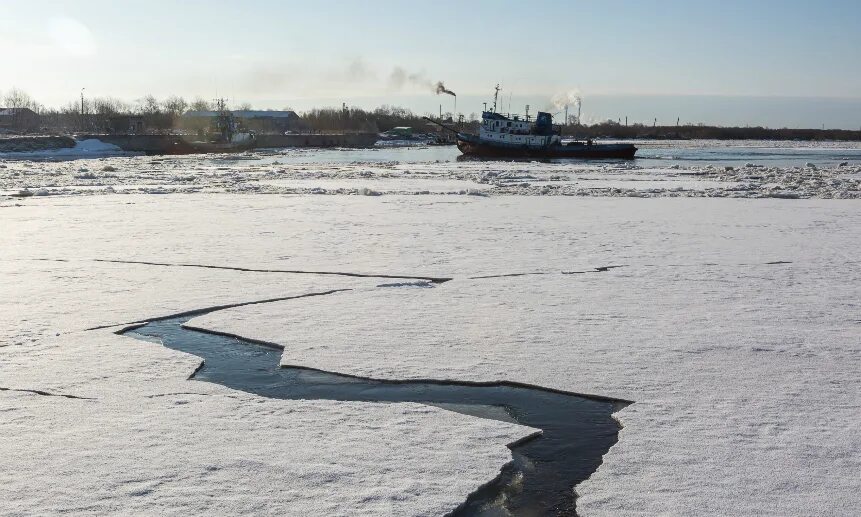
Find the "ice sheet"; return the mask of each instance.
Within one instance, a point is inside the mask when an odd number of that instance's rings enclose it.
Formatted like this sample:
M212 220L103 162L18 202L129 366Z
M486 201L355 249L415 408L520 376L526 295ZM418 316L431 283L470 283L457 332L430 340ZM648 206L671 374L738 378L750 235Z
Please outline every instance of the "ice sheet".
M567 224L567 235L583 237L561 242L558 234L530 234L532 249L513 245L519 236L507 234L499 204L487 203L483 214L468 219L471 228L494 221L500 230L479 234L508 244L506 253L488 254L486 242L473 239L470 245L485 251L491 271L503 264L513 272L528 272L538 250L554 248L553 257L568 256L573 266L520 276L472 279L460 277L431 289L374 289L343 293L296 307L278 304L237 309L197 318L195 325L285 344L283 363L376 378L487 381L509 380L569 391L614 396L636 402L617 415L625 428L597 474L578 488L581 515L657 514L782 515L845 514L860 504L853 475L861 465L861 441L853 429L859 425L861 335L856 302L861 294L861 277L853 251L861 242L858 214L850 204L809 203L801 210L787 211L780 204L688 201L642 211L642 201L594 203L586 220L562 200L554 206L521 203L513 210L521 229L542 218L546 229ZM618 250L616 261L593 262L594 268L574 266L596 244ZM454 208L446 224L460 227L448 245L456 247L472 236ZM698 206L703 209L695 219L674 217ZM628 221L623 231L601 232L602 227L615 227L621 219Z
M83 251L98 253L99 247L81 248L74 242L103 241L104 248L134 254L141 233L172 246L196 247L204 242L183 226L184 213L173 212L174 224L156 228L119 207L52 206L48 203L38 209L3 209L0 309L0 415L0 513L13 515L82 514L404 515L440 515L452 510L472 492L495 477L512 456L506 445L535 431L521 426L471 417L423 405L269 400L187 378L201 362L195 357L111 333L116 327L85 332L86 327L134 321L205 306L379 284L380 280L330 276L247 272L93 262ZM231 245L222 242L221 252L209 258L230 261ZM63 256L66 261L34 260L31 255ZM123 227L124 236L111 234L110 227Z
M248 196L212 195L57 197L10 201L0 206L3 279L2 327L11 329L0 343L0 386L39 389L98 399L90 401L2 391L6 444L26 444L22 454L4 451L0 492L20 508L82 505L118 511L309 511L308 492L323 510L349 508L349 513L432 513L462 497L477 480L489 481L508 457L504 445L523 430L442 412L419 417L368 408L293 407L239 397L222 389L184 381L194 360L106 333L80 333L80 328L208 305L349 284L360 289L294 304L276 303L214 313L195 322L285 344L284 362L376 377L511 380L635 401L618 415L625 428L595 476L578 487L582 515L656 514L793 515L850 514L859 506L859 342L859 212L850 200L766 200L404 196ZM194 264L254 268L448 276L454 279L431 288L375 287L405 282L203 269ZM366 444L345 473L329 484L300 474L321 471L350 447L336 441ZM108 494L109 478L132 473L139 464L143 488L128 482ZM422 464L431 437L450 447ZM153 261L178 265L105 264L92 259ZM199 472L224 457L216 482ZM380 434L356 430L372 420L386 424ZM215 396L145 397L194 390ZM300 448L309 435L316 439L312 452ZM373 497L375 485L387 488L380 503ZM302 416L298 425L282 413L288 409ZM366 472L373 478L357 486Z

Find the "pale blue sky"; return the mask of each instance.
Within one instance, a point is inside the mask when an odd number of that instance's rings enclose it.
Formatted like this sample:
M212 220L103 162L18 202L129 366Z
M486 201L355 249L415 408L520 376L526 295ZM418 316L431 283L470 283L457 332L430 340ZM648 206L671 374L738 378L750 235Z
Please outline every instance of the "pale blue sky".
M548 107L551 95L576 89L584 99L584 117L648 119L656 117L731 124L861 126L861 1L551 1L383 1L301 2L260 0L230 1L84 1L0 0L0 48L4 49L0 75L0 94L12 86L24 88L46 105L58 105L72 100L84 86L88 94L136 98L145 94L213 97L219 95L265 107L349 104L368 107L385 102L424 111L453 108L452 100L434 96L426 83L442 80L459 94L458 112L478 111L496 83L502 83L504 98L511 93L513 109L527 102L538 108ZM392 73L399 68L414 80L393 81Z

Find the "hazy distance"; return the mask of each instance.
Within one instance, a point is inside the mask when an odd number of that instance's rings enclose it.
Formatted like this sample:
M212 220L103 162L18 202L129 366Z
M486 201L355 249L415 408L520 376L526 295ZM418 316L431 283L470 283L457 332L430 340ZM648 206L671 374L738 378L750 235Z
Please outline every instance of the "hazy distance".
M438 2L408 5L397 1L347 2L321 6L313 3L264 1L116 2L97 0L74 2L38 0L24 3L0 1L0 43L5 53L0 73L0 94L17 86L46 106L66 104L81 95L112 96L131 101L145 95L214 98L218 96L264 109L290 107L301 111L313 107L349 105L370 108L384 104L405 106L418 113L454 110L454 98L436 95L431 86L440 80L457 93L457 111L469 116L491 100L495 84L502 84L501 108L521 112L526 103L534 110L553 108L552 97L571 91L583 98L582 115L585 122L609 119L647 124L697 123L858 129L861 124L861 67L855 66L861 35L854 23L861 18L861 3L852 1L810 2L618 2L611 7L597 2Z

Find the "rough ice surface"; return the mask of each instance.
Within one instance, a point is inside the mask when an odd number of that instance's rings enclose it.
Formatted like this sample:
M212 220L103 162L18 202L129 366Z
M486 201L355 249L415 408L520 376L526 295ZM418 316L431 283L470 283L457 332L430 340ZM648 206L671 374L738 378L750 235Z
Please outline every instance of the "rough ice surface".
M860 213L851 198L858 197L861 164L847 149L848 158L774 165L695 162L562 164L475 162L313 161L314 152L260 152L237 156L123 157L55 162L0 159L0 389L0 513L242 513L432 515L450 511L512 458L506 445L532 430L418 405L264 399L186 378L200 362L190 356L90 327L135 321L202 307L346 288L349 292L224 310L196 318L193 324L284 344L283 363L369 377L517 381L570 391L623 398L636 402L616 415L625 427L597 473L577 487L581 515L848 515L858 509L861 342ZM322 273L400 275L404 278L360 278ZM428 284L429 277L453 278L448 283ZM26 189L33 197L3 197ZM382 196L354 195L364 188Z
M705 141L693 143L641 142L643 160L594 162L566 161L556 163L463 161L452 164L453 155L439 154L445 160L432 160L434 149L413 151L408 160L384 160L400 156L397 150L342 151L342 157L332 151L322 152L331 161L322 161L306 150L259 150L240 154L218 155L109 157L80 161L45 161L46 156L34 154L31 161L20 160L10 163L0 178L0 194L13 194L24 189L46 195L88 195L112 193L186 193L207 192L335 195L389 194L520 195L598 197L715 197L748 198L861 198L861 155L856 144L848 142L846 149L823 143L810 148L792 147L786 142L751 143L746 155L759 160L739 163L726 159L727 151L713 148L714 142ZM686 159L684 146L694 147L698 152ZM82 153L75 150L64 150L71 158ZM808 155L818 163L805 161Z

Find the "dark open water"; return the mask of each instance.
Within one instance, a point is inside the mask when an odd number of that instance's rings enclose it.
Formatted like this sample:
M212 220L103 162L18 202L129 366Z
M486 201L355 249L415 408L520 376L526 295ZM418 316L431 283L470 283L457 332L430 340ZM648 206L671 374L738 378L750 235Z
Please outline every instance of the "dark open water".
M462 516L511 515L575 515L575 495L572 488L592 474L602 462L602 457L618 439L619 424L610 416L625 403L553 392L534 388L504 385L470 385L454 383L375 381L305 369L279 367L282 350L242 339L202 332L181 327L191 316L152 322L124 334L131 337L158 342L169 348L189 353L204 359L206 365L195 373L192 380L211 382L265 397L285 399L315 399L374 402L419 402L478 417L519 423L543 430L541 434L512 446L513 461L504 468L499 478L470 497L453 515Z

